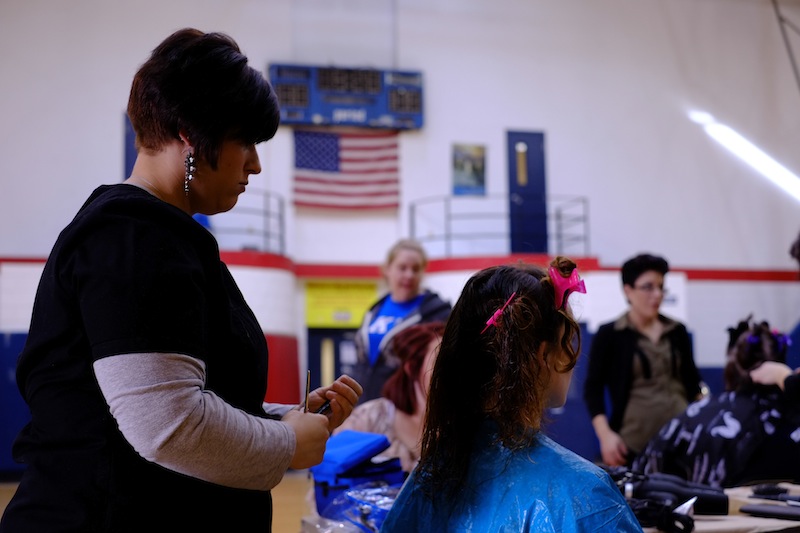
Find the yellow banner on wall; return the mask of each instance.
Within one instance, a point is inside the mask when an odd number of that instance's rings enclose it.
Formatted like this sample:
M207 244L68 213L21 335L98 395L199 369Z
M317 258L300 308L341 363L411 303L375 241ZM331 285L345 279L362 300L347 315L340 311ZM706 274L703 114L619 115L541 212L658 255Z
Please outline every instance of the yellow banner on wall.
M308 328L358 328L365 312L378 299L378 288L375 282L316 282L306 283L306 324Z

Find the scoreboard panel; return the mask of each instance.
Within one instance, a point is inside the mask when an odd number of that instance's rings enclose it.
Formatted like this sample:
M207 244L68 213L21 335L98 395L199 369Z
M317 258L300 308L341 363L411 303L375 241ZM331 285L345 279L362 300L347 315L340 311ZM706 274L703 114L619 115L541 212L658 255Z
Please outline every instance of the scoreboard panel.
M420 129L423 124L423 90L422 73L418 71L408 71L287 64L270 64L268 68L270 81L276 91L280 103L282 125L340 125L392 129Z

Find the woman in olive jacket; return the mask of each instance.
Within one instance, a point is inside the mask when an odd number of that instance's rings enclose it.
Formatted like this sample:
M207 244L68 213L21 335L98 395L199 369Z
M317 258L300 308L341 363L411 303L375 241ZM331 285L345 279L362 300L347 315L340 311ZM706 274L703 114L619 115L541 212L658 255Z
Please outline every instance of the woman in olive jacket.
M701 377L694 361L691 339L684 324L658 313L664 294L664 276L668 271L668 264L663 258L647 254L641 254L625 262L622 269L623 289L630 306L627 312L614 321L600 326L592 341L586 378L584 384L584 398L599 442L603 463L612 466L629 465L636 453L640 452L665 422L684 411L689 403L701 397ZM607 410L606 399L610 404Z

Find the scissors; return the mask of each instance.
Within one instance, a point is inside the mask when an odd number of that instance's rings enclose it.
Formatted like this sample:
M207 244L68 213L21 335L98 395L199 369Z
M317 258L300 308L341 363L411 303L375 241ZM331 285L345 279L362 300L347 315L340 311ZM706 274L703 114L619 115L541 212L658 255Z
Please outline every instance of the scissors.
M307 407L310 390L310 378L311 372L309 369L307 372L307 376L305 394L305 400L303 409L304 413L308 411ZM331 404L330 400L326 400L322 405L322 406L315 411L316 414L326 414L331 411Z

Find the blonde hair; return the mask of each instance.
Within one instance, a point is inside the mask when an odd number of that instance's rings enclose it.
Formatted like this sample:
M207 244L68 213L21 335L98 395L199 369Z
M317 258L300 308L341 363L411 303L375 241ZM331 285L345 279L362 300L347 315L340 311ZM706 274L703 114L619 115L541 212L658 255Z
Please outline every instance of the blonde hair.
M422 267L424 271L428 264L428 257L423 247L417 240L406 238L397 241L389 250L387 254L385 265L387 267L392 263L401 250L410 250L419 253L422 259Z

